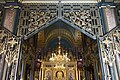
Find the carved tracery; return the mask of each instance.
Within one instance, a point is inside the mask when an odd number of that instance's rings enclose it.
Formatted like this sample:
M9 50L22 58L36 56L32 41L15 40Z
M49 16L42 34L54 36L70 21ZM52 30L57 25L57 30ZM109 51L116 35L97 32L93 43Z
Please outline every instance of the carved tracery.
M107 80L111 80L112 74L110 73L111 71L110 67L111 69L112 65L113 67L115 62L116 56L116 54L120 54L120 48L119 50L120 46L120 27L119 26L117 27L113 30L101 38L100 39L100 46L101 52L103 63L103 65L105 73L105 77Z
M79 25L77 26L81 27L86 30L92 32L92 28L91 25L92 27L91 22L91 17L89 16L91 16L89 11L87 10L82 10L84 11L79 10L77 11L65 11L63 14L65 18L65 19L69 20L74 24Z
M103 58L104 62L105 62L109 63L110 67L111 65L115 60L115 57L116 51L119 52L120 52L120 48L119 50L120 44L120 31L119 26L117 29L104 36L105 37L101 38L101 49L103 53Z
M84 30L89 33L89 34L94 35L97 33L100 35L102 35L102 29L100 17L97 5L95 4L84 4L80 3L82 4L62 4L63 6L62 12L63 16L64 19L71 23L71 24L76 26L83 30Z
M57 17L57 12L55 10L45 11L41 11L33 10L30 12L30 16L29 23L30 23L28 29L29 31L33 31L35 29L39 27L41 27L47 23L53 20Z
M4 30L0 30L0 55L4 54L6 50L6 43L5 45L6 42L7 34Z
M28 36L31 32L35 32L34 31L39 29L39 28L43 27L53 21L58 17L58 8L57 6L59 5L53 4L24 4L21 8L20 19L18 27L19 27L18 32L19 34L17 35L27 34Z
M64 21L68 21L71 25L76 26L89 34L93 36L95 36L96 33L99 33L99 35L102 35L102 27L99 13L98 8L96 4L81 4L83 3L76 4L72 3L68 5L68 4L61 3L57 4L50 4L52 3L46 4L37 4L33 3L35 4L24 4L21 9L22 11L20 15L20 18L18 31L19 35L25 34L30 35L35 32L39 30L47 25L49 25L51 21L52 22L53 22L60 19ZM39 6L41 7L38 7Z
M4 54L5 56L5 60L8 66L8 70L7 73L11 74L7 76L11 79L9 80L13 80L13 79L15 75L14 75L16 68L15 70L16 63L18 60L19 46L19 38L18 38L11 33L5 29L1 29L0 32L0 55ZM11 68L12 66L11 71L9 70L11 65Z

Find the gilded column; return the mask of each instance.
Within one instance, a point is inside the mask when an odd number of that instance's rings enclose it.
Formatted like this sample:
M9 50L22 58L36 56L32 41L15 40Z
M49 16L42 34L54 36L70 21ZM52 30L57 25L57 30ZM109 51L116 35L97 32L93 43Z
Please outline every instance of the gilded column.
M6 76L7 68L7 63L5 61L4 70L3 68L3 73L2 80L5 80Z
M81 71L79 69L79 79L77 80L81 80Z
M80 80L78 79L79 73L78 75L79 71L77 68L77 62L76 64L76 80Z
M41 73L42 69L40 67L39 76L39 80L41 80Z

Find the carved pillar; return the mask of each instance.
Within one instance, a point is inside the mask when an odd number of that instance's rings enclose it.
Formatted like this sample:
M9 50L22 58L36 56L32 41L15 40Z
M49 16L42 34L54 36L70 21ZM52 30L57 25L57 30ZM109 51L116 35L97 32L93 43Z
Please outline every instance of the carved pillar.
M14 76L15 78L14 72L15 74L15 70L14 65L15 65L18 58L19 49L18 45L19 47L19 39L10 33L5 29L1 30L2 32L1 34L0 32L1 37L0 38L3 44L2 48L2 52L1 50L0 54L4 54L5 56L5 63L4 70L3 74L4 74L2 79L5 80L13 80Z
M25 74L26 62L24 58L24 57L23 55L22 66L21 75L20 80L25 80Z
M103 76L105 80L112 80L110 79L115 80L119 80L118 77L118 71L116 65L117 65L116 62L117 61L116 54L119 54L115 52L118 51L119 51L120 43L120 37L119 26L115 28L110 32L104 36L100 38L100 47L101 51L100 54L101 52L100 58L102 59L101 63L103 70L103 72L104 76Z
M44 72L43 64L42 63L41 68L42 72L41 70L42 75L40 76L42 76L42 80L44 79L43 71Z
M78 74L79 78L78 80L81 80L81 72L82 71L78 70Z
M6 76L7 68L7 63L5 61L4 70L3 68L3 73L2 80L5 80Z
M77 63L76 65L76 80L79 80L79 71L77 67Z
M97 61L95 61L94 66L94 76L95 80L99 80L98 77L98 70Z
M3 67L1 69L0 80L2 80L2 76L4 76L4 72L5 64L5 59L4 61L5 57L5 54L2 54L2 60L1 58L2 62L1 64L0 62L0 65Z
M39 76L39 80L41 80L42 76L42 69L40 67Z
M0 30L0 55L3 55L3 60L2 64L3 62L2 66L3 65L1 70L3 71L0 73L3 73L0 79L5 80L7 67L7 63L5 62L6 50L6 44L7 38L7 34L5 30Z
M15 76L14 77L15 73L15 69L16 63L14 62L11 67L10 75L11 73L10 78L10 80L13 80Z
M117 68L119 76L119 80L120 78L120 62L119 64L120 60L120 56L119 58L120 53L118 54L116 54L116 58Z
M19 66L21 59L21 52L22 48L21 50L22 42L22 38L23 38L22 36L19 42L18 49L18 53L16 54L17 58L15 68L15 75L14 80L17 80L19 78L18 73Z
M113 65L114 67L114 71L113 69L115 76L116 80L119 80L119 77L117 69L116 62L114 62Z

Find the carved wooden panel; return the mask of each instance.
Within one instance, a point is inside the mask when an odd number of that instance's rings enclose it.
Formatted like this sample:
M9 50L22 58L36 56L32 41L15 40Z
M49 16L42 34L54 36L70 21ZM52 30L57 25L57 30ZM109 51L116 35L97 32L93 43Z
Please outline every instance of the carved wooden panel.
M47 24L48 24L52 21L56 19L58 15L58 5L54 4L24 4L21 9L21 11L19 24L18 28L19 26L19 31L18 35L20 35L24 33L25 34L29 33L39 28L43 27Z
M100 35L102 35L102 28L101 21L99 13L97 4L90 4L92 3L86 4L79 3L77 4L73 3L67 4L69 3L58 3L60 4L56 3L57 4L52 3L48 3L44 4L46 3L36 4L37 3L32 4L28 3L29 4L23 4L23 6L21 8L20 19L18 27L18 35L27 34L35 33L35 32L49 24L51 22L58 19L62 19L63 21L67 20L66 21L70 22L71 25L76 26L89 34L94 35L97 33Z
M19 50L19 38L18 38L11 33L7 31L9 30L3 29L1 29L0 32L0 55L5 55L5 60L8 66L8 68L9 70L11 66L11 69L9 73L11 73L7 76L12 80L13 80L15 76L14 73L15 75L15 71L16 69L15 68L17 60L18 62L18 58L19 54L18 56Z
M76 25L80 28L90 33L90 34L94 34L99 33L101 36L102 34L102 28L101 21L98 9L98 6L97 5L92 3L90 4L91 3L87 4L78 3L76 4L68 4L64 3L63 5L62 3L62 15L64 18L64 19L68 21L72 24Z
M115 60L115 54L117 54L116 51L119 52L120 52L120 29L118 28L114 31L113 31L110 33L106 35L102 38L101 39L101 48L103 55L104 61L110 65L112 65L112 64Z
M113 67L116 59L116 54L120 54L120 27L119 26L117 27L113 30L101 38L100 39L100 45L101 55L103 63L102 62L103 66L103 69L105 73L103 74L105 74L105 78L109 80L110 80L112 76L111 72L112 72L110 68L112 68L112 65Z

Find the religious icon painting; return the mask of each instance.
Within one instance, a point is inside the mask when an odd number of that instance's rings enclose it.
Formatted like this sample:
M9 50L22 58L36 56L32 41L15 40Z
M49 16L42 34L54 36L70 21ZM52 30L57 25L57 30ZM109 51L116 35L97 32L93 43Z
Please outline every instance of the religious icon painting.
M14 22L16 14L16 9L12 8L9 9L9 8L5 10L5 16L4 23L4 27L10 31L13 32L14 26Z
M82 61L77 61L77 66L79 70L83 67L81 66L83 66Z
M75 71L73 70L69 70L68 73L68 80L75 80Z
M52 71L48 70L46 70L45 73L45 80L52 80Z

